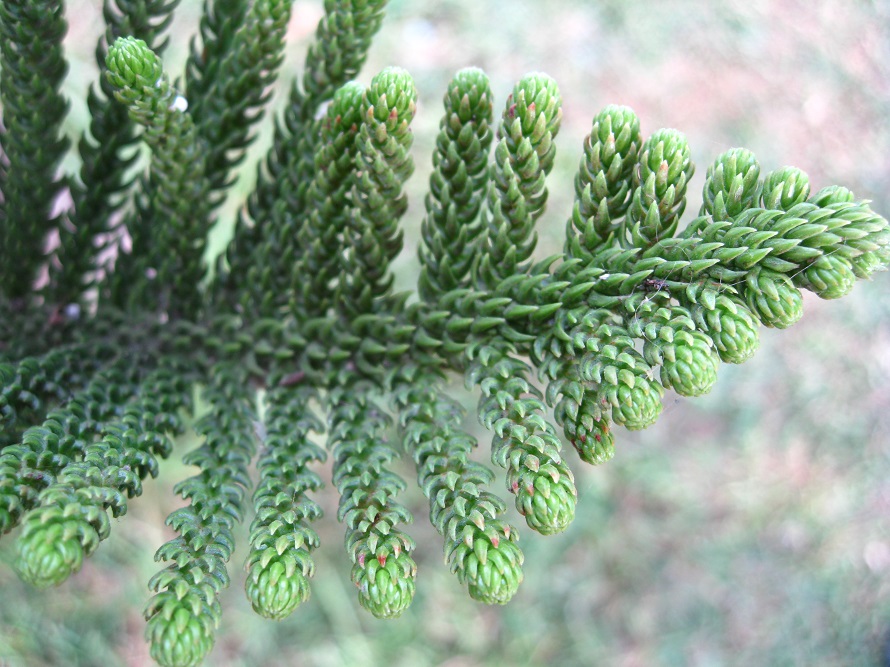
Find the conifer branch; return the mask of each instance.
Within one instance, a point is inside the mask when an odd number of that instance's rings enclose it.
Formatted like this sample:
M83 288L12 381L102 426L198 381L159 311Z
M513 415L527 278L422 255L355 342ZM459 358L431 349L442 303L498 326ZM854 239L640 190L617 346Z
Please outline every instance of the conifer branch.
M309 580L313 575L315 566L310 554L319 544L318 536L308 524L322 516L321 508L305 494L322 486L321 478L307 467L312 463L326 458L323 450L309 440L309 432L323 432L323 425L307 405L317 392L311 385L297 384L288 387L287 376L272 376L272 388L267 395L264 448L257 465L260 472L260 480L253 497L257 515L250 527L250 551L246 563L248 574L246 585L247 596L256 612L267 618L283 619L309 597Z
M145 129L143 137L152 149L151 173L152 215L164 214L165 222L150 230L139 239L148 245L147 264L141 268L147 273L153 272L162 288L160 298L156 297L156 307L177 313L196 308L199 304L198 285L204 273L203 253L210 224L211 203L208 195L210 187L205 171L206 158L193 121L186 110L187 101L173 89L163 71L160 59L140 40L124 37L113 44L106 59L109 79L114 86L116 98L127 106L131 117Z
M143 478L159 474L157 457L166 458L173 447L168 437L183 430L179 411L189 406L187 372L184 366L159 368L140 383L136 400L127 403L119 416L108 411L136 390L137 377L104 377L106 386L114 392L99 404L107 411L91 414L87 408L86 420L99 422L93 429L99 440L83 445L75 460L65 466L53 482L40 493L38 507L29 514L18 542L17 568L24 579L37 586L58 585L81 568L84 558L89 557L110 532L111 526L107 511L117 518L127 512L127 498L141 495ZM87 438L91 429L85 423L74 435Z
M105 424L115 416L120 404L128 401L136 390L137 379L142 370L140 366L130 366L130 360L118 359L115 363L95 375L94 379L81 391L77 393L63 406L49 412L41 425L27 428L21 435L18 444L5 447L0 455L0 496L3 500L0 506L0 533L8 532L18 524L26 512L37 506L41 492L55 483L57 477L68 469L69 465L79 461L95 436L100 434Z
M203 108L204 104L218 104L218 100L213 100L210 95L215 87L224 83L221 73L223 64L230 55L237 31L242 25L250 4L249 0L204 0L198 35L192 38L185 70L185 91L196 118L204 117Z
M478 260L483 229L477 218L481 210L482 196L488 186L488 158L493 135L491 128L493 109L492 95L487 76L480 70L471 68L460 71L451 82L444 98L445 114L440 122L440 130L433 159L433 172L430 177L430 192L426 199L426 214L421 231L423 242L420 251L422 268L418 283L420 297L431 303L450 290L469 286L470 270Z
M89 91L87 99L91 117L89 132L82 135L77 146L83 163L78 178L70 180L74 204L67 225L59 225L60 245L56 255L58 264L51 264L51 301L61 304L73 303L82 299L84 292L101 277L95 272L109 270L99 253L117 242L129 191L134 181L129 172L138 160L138 153L133 147L137 140L136 125L128 116L126 107L114 99L114 90L109 80L103 76ZM104 68L108 48L117 38L129 36L141 39L156 53L161 53L168 42L162 36L170 23L179 0L103 0L103 14L108 28L96 48L96 60ZM121 260L121 271L127 262Z
M3 384L0 393L0 444L6 445L17 436L22 425L30 422L41 421L51 407L68 399L72 392L85 385L93 374L115 355L115 349L111 345L92 343L74 343L67 346L59 346L42 356L26 357L15 363L0 363L0 380Z
M397 222L407 209L407 201L402 192L402 184L414 170L409 151L413 138L409 126L416 110L416 91L411 77L403 70L389 68L375 76L363 97L362 112L363 121L356 137L356 171L352 195L354 214L347 232L350 241L344 274L339 281L339 309L351 321L361 314L374 312L374 300L385 295L390 290L393 278L388 271L389 264L402 248L402 234Z
M221 613L218 595L230 582L226 565L234 549L233 527L242 518L244 494L250 485L248 467L254 452L254 407L245 372L223 362L213 367L205 394L211 410L195 426L196 432L204 438L204 443L185 457L183 462L200 467L199 474L178 484L175 491L192 504L171 513L166 522L180 535L161 547L156 554L156 560L171 563L152 578L148 587L156 593L146 607L146 635L151 645L151 656L163 667L199 665L213 645Z
M247 202L246 209L238 218L233 238L227 251L226 290L236 293L242 284L237 281L259 264L270 264L270 273L281 281L276 291L288 291L289 265L268 254L266 248L291 247L294 233L299 233L306 210L305 204L317 146L320 124L314 119L318 107L333 97L335 91L355 76L364 62L373 37L380 29L387 0L326 0L324 14L317 27L315 41L307 54L302 83L293 81L289 101L281 121L276 123L272 145L264 161L265 169L258 169L256 189ZM285 252L290 261L297 255ZM279 216L274 223L269 222L273 215Z
M357 149L356 135L362 122L362 104L364 89L359 83L349 83L338 90L328 108L321 129L321 142L316 153L314 177L309 186L307 198L310 204L309 214L297 237L301 253L294 264L291 278L293 293L292 311L299 318L325 315L332 304L332 299L340 272L343 230L348 228L352 207L352 189L355 184Z
M254 221L261 221L273 208L274 202L283 198L291 211L296 213L302 210L302 197L305 193L307 169L311 167L315 146L317 125L313 122L318 107L332 98L336 90L356 76L365 61L373 38L380 29L387 0L325 0L324 13L318 24L314 41L307 52L302 80L294 81L282 122L276 125L273 143L266 160L269 178L259 175L255 201L250 211Z
M490 470L469 459L469 453L476 445L475 439L460 429L461 411L441 390L439 374L416 366L406 366L399 369L397 378L392 381L393 400L398 410L404 448L413 456L418 472L418 484L430 501L430 520L445 540L445 560L460 582L467 584L469 593L474 599L490 604L504 604L512 598L523 578L522 570L523 554L517 543L518 534L515 528L498 518L507 507L499 497L483 489L495 479Z
M62 40L67 29L62 2L51 0L8 0L0 4L0 103L4 131L0 138L0 291L8 299L23 299L28 297L46 259L44 247L47 233L56 227L55 202L65 184L56 173L70 144L60 130L69 105L59 91L68 68L62 52Z
M561 445L553 427L544 418L544 404L537 388L528 381L528 367L515 357L508 345L492 343L485 345L470 345L467 351L468 360L467 383L479 386L482 392L478 408L479 421L494 434L492 445L492 461L507 471L506 485L509 491L516 495L516 506L531 528L543 534L553 534L563 531L574 518L577 495L573 474L561 457Z
M254 139L250 129L263 117L264 105L270 96L269 87L275 82L283 57L285 32L290 16L291 0L259 0L235 9L235 14L224 19L220 28L224 31L237 27L231 37L223 35L215 42L221 61L212 61L210 48L202 64L214 62L213 71L204 71L199 85L194 78L187 94L195 96L196 100L190 111L198 133L207 148L205 170L214 202L219 202L222 191L232 183L230 171L243 160L246 149Z
M685 199L686 187L694 171L694 165L691 161L689 148L685 136L674 130L660 130L649 137L644 143L633 174L634 187L629 208L621 232L621 241L624 246L645 249L661 238L671 237L675 234L686 204Z
M576 513L577 493L560 434L587 464L601 464L614 457L621 430L651 427L661 414L665 389L691 397L711 391L722 363L744 363L758 348L760 325L784 329L801 319L806 289L825 299L837 299L890 263L890 224L841 185L813 191L805 171L789 166L764 172L752 152L736 147L717 157L707 169L701 209L688 224L682 220L694 167L685 137L677 130L657 130L645 139L638 116L627 107L609 106L595 115L582 150L562 252L537 259L535 225L544 213L561 116L561 95L550 77L532 73L518 82L493 133L493 98L487 77L478 69L461 70L447 86L421 226L417 291L395 294L391 264L402 249L417 90L407 71L386 68L366 87L348 80L356 75L382 22L385 0L329 0L289 102L212 283L204 289L204 253L214 211L232 184L281 62L290 3L285 0L207 0L199 38L192 42L182 97L164 74L158 55L177 0L104 0L107 29L96 54L108 67L90 93L91 130L80 139L80 181L71 180L75 208L68 219L54 217L54 200L69 177L55 173L67 143L60 137L63 17L58 2L11 0L0 8L0 98L4 113L0 174L0 535L21 524L17 566L23 578L40 586L59 583L81 568L170 450L170 437L183 429L192 391L200 385L209 408L194 426L203 443L184 458L200 470L175 488L190 503L167 518L178 536L156 552L168 565L148 583L154 595L145 612L152 657L162 665L199 665L214 645L237 523L245 511L256 439L261 443L244 589L255 611L281 620L308 598L321 509L310 496L323 485L314 468L326 455L311 439L326 426L347 549L360 604L382 619L402 615L415 593L414 541L402 528L412 517L397 497L406 488L394 465L400 453L412 458L449 566L474 599L494 605L509 602L524 578L517 531L504 519L505 503L488 488L497 475L471 459L476 444L446 383L461 375L478 394L477 418L492 432L492 456L529 527L545 535L563 531ZM139 131L152 153L148 174L135 174L135 140ZM56 257L45 257L44 238L55 228L61 236ZM389 404L395 416L403 452L389 442L392 419L380 406ZM113 265L99 257L129 235ZM35 280L48 263L49 283L37 290ZM312 413L317 401L325 412L325 424Z
M346 547L353 563L352 580L358 590L360 604L378 618L392 618L400 616L411 603L415 589L416 565L410 554L415 545L412 539L395 526L412 521L409 511L393 499L406 486L403 480L383 466L396 457L396 451L386 442L385 431L389 421L386 415L369 399L367 387L358 382L349 382L351 386L332 389L328 399L330 447L334 459L333 480L341 495L337 518L347 526Z
M544 181L553 164L556 148L553 140L558 131L561 118L561 99L555 82L549 76L539 74L525 76L515 87L506 104L498 131L498 143L495 149L495 162L491 168L491 179L485 211L487 231L487 243L478 268L478 278L489 290L509 277L529 270L531 255L536 245L535 222L544 210L547 194Z
M630 203L633 172L642 143L639 120L631 109L613 105L605 108L594 117L591 132L585 139L583 149L584 153L575 180L575 201L572 214L567 224L565 251L566 257L588 260L597 250L616 241L617 225Z

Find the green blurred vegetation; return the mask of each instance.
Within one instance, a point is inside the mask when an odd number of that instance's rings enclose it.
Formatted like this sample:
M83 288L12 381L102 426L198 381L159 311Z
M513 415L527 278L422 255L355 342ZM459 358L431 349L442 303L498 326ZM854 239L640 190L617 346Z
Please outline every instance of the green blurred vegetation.
M308 666L667 665L879 665L879 646L890 626L890 285L886 273L837 303L807 297L805 319L787 332L764 331L761 352L743 367L724 367L714 393L696 401L667 396L665 416L643 433L618 432L616 459L600 469L585 468L574 458L580 496L578 518L565 534L546 539L523 529L526 580L517 597L503 609L473 603L442 564L441 540L426 520L426 502L416 487L405 494L416 518L418 589L413 607L398 621L377 621L357 606L330 486L317 498L325 510L312 599L284 623L267 622L254 615L243 594L244 541L232 561L233 584L223 597L223 626L208 666ZM405 252L399 260L400 284L409 288L414 281L416 241L441 95L453 71L474 64L490 72L499 106L516 79L529 70L547 70L561 85L566 111L548 216L542 226L540 256L560 244L573 192L570 184L591 115L606 103L630 104L642 118L644 134L666 125L687 132L698 167L689 208L694 211L706 167L719 152L743 144L758 154L765 171L789 163L809 171L814 188L837 182L872 200L879 213L890 211L890 2L862 2L631 0L512 2L453 0L419 3L394 0L362 79L389 63L405 66L416 76L421 97ZM11 568L15 534L0 540L0 663L3 667L73 665L149 665L141 617L154 550L172 535L162 524L177 502L171 487L190 472L174 457L116 525L111 537L77 576L59 590L35 591L20 583ZM98 1L71 1L71 132L74 137L86 123L84 90L95 73L91 49L101 29ZM296 1L288 72L299 66L322 3ZM200 11L197 3L185 1L177 20L168 69L178 73ZM221 218L216 248L226 239L235 210L254 179L249 165ZM477 428L484 461L487 435ZM176 454L192 446L185 437Z

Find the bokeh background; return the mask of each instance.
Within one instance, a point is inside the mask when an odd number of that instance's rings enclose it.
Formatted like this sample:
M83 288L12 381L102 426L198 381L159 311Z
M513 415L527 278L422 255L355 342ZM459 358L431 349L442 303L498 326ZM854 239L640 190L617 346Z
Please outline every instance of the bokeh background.
M833 665L882 666L889 664L890 600L890 275L880 274L839 302L822 302L806 293L804 320L786 332L764 330L759 355L741 367L724 366L714 392L694 401L667 394L665 416L647 432L617 432L617 458L601 468L586 467L574 457L579 494L578 518L564 534L546 538L521 530L526 557L524 585L508 607L488 608L472 601L442 563L441 540L426 520L426 501L415 486L402 497L414 511L419 568L417 597L411 609L398 621L376 621L357 606L330 484L317 498L325 510L312 599L284 623L266 622L255 616L243 596L243 543L231 561L232 585L223 595L224 617L208 666L343 666L646 665ZM559 247L573 195L572 180L592 115L608 102L631 105L647 133L672 126L687 133L698 169L691 187L687 217L698 209L705 170L717 154L735 145L755 151L765 171L790 164L808 171L814 190L834 182L848 186L886 216L890 211L890 3L885 0L603 0L591 1L393 0L361 80L389 64L402 65L415 76L420 95L405 251L396 264L399 285L408 289L417 276L416 241L442 95L450 75L463 66L478 65L490 73L499 111L515 81L527 71L544 70L560 83L565 111L547 216L541 222L540 257ZM163 518L180 503L170 489L192 471L173 457L81 573L58 590L36 591L21 584L11 568L14 534L0 540L0 665L5 666L149 666L141 616L156 548L171 536ZM99 1L73 0L69 2L71 71L66 86L72 108L67 130L75 138L87 123L84 93L97 74L92 51L102 27ZM290 28L285 82L298 71L321 11L321 1L297 0ZM198 2L182 0L166 60L169 72L179 74L201 11ZM214 248L221 248L255 174L250 159L214 233ZM485 460L486 435L475 424L473 395L462 393L481 443L479 459ZM270 135L267 125L251 160L259 158ZM183 437L177 455L193 445Z

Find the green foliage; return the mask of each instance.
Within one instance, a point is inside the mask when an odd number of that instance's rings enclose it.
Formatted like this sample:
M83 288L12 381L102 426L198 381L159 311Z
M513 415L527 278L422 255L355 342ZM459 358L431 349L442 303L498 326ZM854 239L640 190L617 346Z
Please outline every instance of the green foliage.
M183 368L160 368L142 378L138 377L143 365L127 359L129 377L123 374L120 362L113 372L102 372L96 377L111 394L100 398L103 409L94 413L94 433L87 430L76 433L85 440L72 443L77 448L61 461L54 479L38 496L36 506L27 516L19 542L18 570L24 579L37 586L57 585L79 570L85 557L90 556L111 531L108 509L114 517L127 513L127 497L140 496L142 479L159 474L157 457L168 457L172 448L168 435L182 430L179 413L184 406L183 387L186 375ZM134 385L139 386L138 395L133 390Z
M185 109L185 100L174 90L162 68L160 60L140 39L121 38L112 45L106 58L108 78L115 90L116 99L128 108L131 119L144 128L143 139L151 149L150 181L151 205L149 220L140 223L152 225L143 238L148 251L136 254L143 262L140 267L143 276L151 274L157 281L151 288L156 294L143 294L140 299L145 305L178 313L199 307L198 285L204 273L202 259L209 225L211 184L208 175L208 160L194 122Z
M6 298L23 298L27 296L42 264L44 236L60 222L53 213L53 205L64 184L56 179L57 168L68 147L68 141L61 136L60 126L69 106L59 90L67 68L62 52L62 40L67 28L62 4L50 1L34 2L24 0L4 3L0 8L0 55L4 77L0 81L4 132L2 146L3 161L0 167L0 240L0 278Z
M211 369L211 381L204 392L211 409L195 425L195 432L204 439L203 445L185 455L184 463L200 467L199 474L180 482L175 489L190 505L172 512L166 522L180 535L158 549L156 560L170 561L169 565L150 579L149 588L156 593L145 609L152 657L161 664L189 665L200 662L213 645L215 632L221 613L218 595L230 583L226 565L234 549L233 526L242 519L246 490L250 485L248 468L255 449L253 426L255 419L252 393L246 383L247 372L222 361Z
M261 453L257 464L261 477L254 494L255 518L251 525L251 549L246 564L248 572L246 591L255 611L266 618L283 619L309 597L309 579L315 570L310 551L318 546L319 538L307 523L322 516L321 508L307 496L307 492L318 490L323 484L319 475L308 468L311 463L325 458L324 451L309 440L309 432L323 432L323 425L312 413L308 404L315 394L314 387L303 385L293 387L281 386L279 379L267 396L265 452Z
M202 443L183 460L199 470L175 489L190 504L174 511L166 523L178 534L156 553L167 565L148 584L155 594L145 610L152 657L162 665L198 665L214 645L236 526L250 509L251 465L259 448L245 592L259 615L282 620L309 597L320 507L311 497L324 483L311 466L326 456L309 434L326 432L358 602L381 619L402 615L414 596L416 574L409 511L396 500L407 484L389 468L400 452L389 442L395 424L405 453L412 458L450 569L474 599L491 604L508 603L524 578L517 529L503 518L507 504L489 489L496 474L470 457L476 446L444 381L454 373L479 390L478 418L491 433L491 455L529 528L546 535L563 532L578 511L574 477L561 444L566 439L586 463L601 464L615 455L616 425L635 430L657 422L666 388L687 397L711 391L721 362L739 364L755 354L760 325L785 329L802 317L802 288L828 300L843 296L890 260L889 223L845 189L834 185L812 194L806 174L790 166L763 175L753 153L732 148L709 166L699 216L681 225L693 165L686 137L676 130L659 130L644 139L638 117L627 107L609 106L596 115L584 144L562 254L536 262L536 223L545 209L561 117L561 94L552 78L536 72L520 79L507 99L495 133L491 87L483 71L464 69L447 86L423 223L417 294L396 294L390 265L403 248L404 184L413 171L411 123L419 97L409 73L393 67L376 74L367 88L352 82L384 17L382 1L329 2L244 211L210 281L203 256L216 209L250 142L280 65L290 4L276 0L206 2L199 38L193 41L181 95L164 72L159 53L175 2L105 2L108 29L96 52L106 71L90 93L91 133L80 141L80 181L71 181L74 208L57 216L52 205L63 184L55 174L67 145L58 131L67 105L59 94L64 23L59 3L6 2L0 12L3 120L0 223L0 533L21 526L16 567L23 579L40 586L59 584L81 568L171 450L170 436L183 430L197 385L209 407L193 426ZM133 145L139 132L151 155L135 180ZM54 231L61 244L46 256L44 238ZM116 248L112 266L97 251Z
M59 225L60 247L57 252L59 263L50 265L50 270L57 273L52 282L52 301L63 303L75 302L82 292L96 282L97 275L105 266L98 253L109 245L109 241L97 242L105 234L114 237L121 229L114 216L121 211L131 184L127 173L138 157L129 148L138 141L135 123L129 119L126 107L113 101L114 89L108 78L103 77L89 90L88 101L91 117L90 131L81 137L78 148L82 161L79 180L71 179L71 186L74 208L69 211L70 225ZM172 18L172 12L178 1L158 0L120 0L116 3L106 0L103 4L103 14L107 27L105 37L97 46L96 57L100 64L104 64L108 46L120 37L129 36L144 40L153 51L161 54L166 42L160 38Z

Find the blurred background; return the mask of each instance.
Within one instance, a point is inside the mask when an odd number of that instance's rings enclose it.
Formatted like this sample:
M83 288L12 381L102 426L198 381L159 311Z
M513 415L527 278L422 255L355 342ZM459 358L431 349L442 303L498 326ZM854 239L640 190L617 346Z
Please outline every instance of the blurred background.
M714 392L694 401L667 394L664 417L644 433L616 432L617 457L605 467L588 468L569 451L580 494L577 519L564 534L545 538L532 533L510 507L526 555L524 584L509 606L492 608L474 603L442 563L442 541L426 520L427 503L414 484L401 498L414 511L419 569L416 602L398 621L378 621L358 608L330 484L317 498L325 510L312 599L283 623L266 622L253 613L243 594L244 538L231 563L232 585L223 595L224 617L208 666L327 666L662 665L833 665L882 666L889 664L890 600L890 274L879 274L840 302L823 302L806 292L804 320L788 331L762 330L762 350L741 368L724 365ZM718 154L735 145L755 151L765 172L789 164L808 171L813 189L836 183L849 187L885 216L890 214L890 6L886 0L716 0L607 0L587 1L393 0L361 80L392 63L414 74L420 94L405 250L397 264L399 286L409 288L417 277L416 242L444 88L455 70L475 64L490 73L498 114L514 82L527 71L544 70L560 84L565 109L547 214L541 223L540 258L560 247L573 195L572 180L593 113L610 102L634 107L646 134L665 126L687 133L698 169L691 185L687 219L698 210L705 169ZM21 585L11 568L15 534L0 540L0 666L138 666L151 664L142 635L147 580L157 569L151 554L172 535L163 520L179 503L171 487L192 472L174 456L83 570L59 590L37 591ZM102 29L100 1L69 1L71 71L65 88L73 106L67 130L76 138L86 124L85 91L97 74L92 51ZM322 10L321 1L295 1L282 92L301 63ZM198 2L183 0L165 59L169 73L179 74L201 11ZM236 211L255 179L250 159L213 235L216 250L227 240ZM486 460L487 435L474 423L475 398L454 384L469 409L467 423L480 437L479 460ZM251 158L257 160L269 138L268 123ZM185 436L176 454L193 446Z

